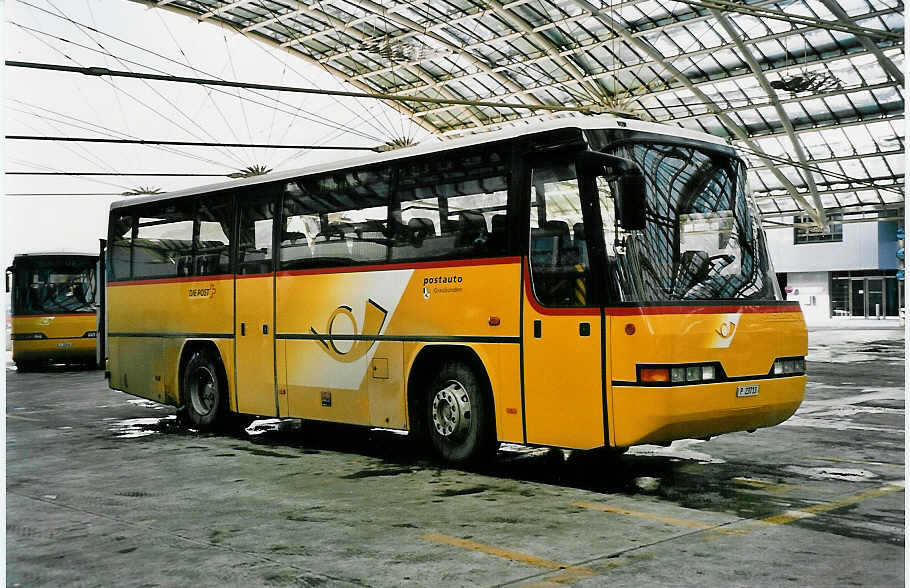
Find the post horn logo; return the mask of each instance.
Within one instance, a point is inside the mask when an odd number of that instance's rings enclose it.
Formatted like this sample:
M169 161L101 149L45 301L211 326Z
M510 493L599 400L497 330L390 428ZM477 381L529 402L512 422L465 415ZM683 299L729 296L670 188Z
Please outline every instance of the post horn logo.
M735 330L736 326L735 322L729 321L724 321L715 332L723 338L727 338L732 336Z
M387 311L372 299L368 299L365 305L363 331L359 334L356 320L349 306L343 305L336 308L329 317L324 336L311 327L310 332L317 336L325 352L334 359L340 362L347 363L353 362L365 355L376 341L375 337L379 335L387 316ZM347 317L353 327L354 335L337 335L332 333L336 320L342 316ZM347 350L340 350L335 342L344 340L353 341L353 345Z

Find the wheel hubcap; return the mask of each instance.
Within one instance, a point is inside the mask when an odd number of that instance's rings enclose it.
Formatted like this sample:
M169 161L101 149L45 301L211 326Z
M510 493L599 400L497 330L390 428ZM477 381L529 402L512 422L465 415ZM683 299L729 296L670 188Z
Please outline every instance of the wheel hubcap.
M217 391L217 381L214 375L210 369L206 367L199 367L194 375L190 389L190 399L194 411L198 414L204 416L210 414L214 409L216 405Z
M471 406L469 396L463 385L456 381L448 381L445 387L435 393L432 403L432 417L434 428L439 435L446 438L456 438L465 435L470 427L471 413Z

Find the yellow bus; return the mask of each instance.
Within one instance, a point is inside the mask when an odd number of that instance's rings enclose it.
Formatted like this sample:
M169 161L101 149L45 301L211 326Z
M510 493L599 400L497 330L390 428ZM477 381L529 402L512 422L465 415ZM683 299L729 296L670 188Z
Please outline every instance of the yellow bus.
M32 253L16 255L11 266L6 271L6 290L11 296L11 342L13 359L19 371L31 371L56 363L75 364L94 367L96 363L96 317L97 271L98 255L75 253Z
M501 442L583 449L667 442L776 425L794 413L804 397L807 332L799 305L782 300L757 213L746 191L746 167L732 148L710 135L656 124L601 116L569 119L419 146L338 163L114 203L110 211L106 316L110 387L177 407L196 428L211 429L230 414L299 418L407 430L452 463L490 455Z

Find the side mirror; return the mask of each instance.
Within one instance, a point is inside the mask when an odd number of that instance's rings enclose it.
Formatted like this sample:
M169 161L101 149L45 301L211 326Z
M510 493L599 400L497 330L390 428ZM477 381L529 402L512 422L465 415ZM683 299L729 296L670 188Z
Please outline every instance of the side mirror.
M617 217L623 228L628 231L645 229L646 223L646 189L644 176L637 164L628 159L602 153L590 151L586 151L578 154L576 162L579 172L606 176L613 188Z
M623 228L630 231L645 229L646 223L645 213L646 209L646 195L645 180L643 175L637 168L628 170L617 178L615 185L615 199L618 217Z

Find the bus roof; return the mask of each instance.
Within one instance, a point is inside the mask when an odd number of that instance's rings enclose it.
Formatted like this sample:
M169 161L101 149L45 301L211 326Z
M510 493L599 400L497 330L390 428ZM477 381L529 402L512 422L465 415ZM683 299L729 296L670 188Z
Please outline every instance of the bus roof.
M205 185L164 193L117 201L110 205L113 209L248 186L285 180L311 174L390 161L515 138L554 130L575 128L583 130L623 128L627 130L653 133L729 146L725 140L710 134L677 127L608 115L591 116L573 116L535 124L519 125L496 131L480 133L449 141L425 141L414 147L404 148L365 156L328 162L308 167Z

